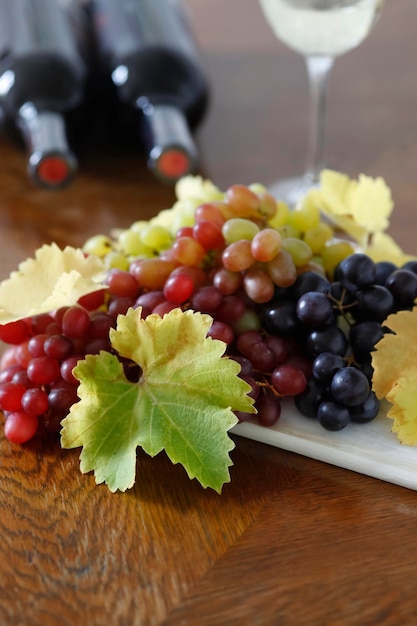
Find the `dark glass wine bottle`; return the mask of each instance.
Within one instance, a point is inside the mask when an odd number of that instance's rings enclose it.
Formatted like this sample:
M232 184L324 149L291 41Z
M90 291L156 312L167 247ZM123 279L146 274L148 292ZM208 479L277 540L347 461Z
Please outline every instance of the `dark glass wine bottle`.
M66 126L66 116L80 106L83 100L87 69L78 45L70 12L82 10L78 2L70 4L64 0L0 0L0 105L4 114L4 120L22 139L28 152L28 171L30 176L38 185L48 188L60 188L72 180L77 168L77 161L69 145Z
M206 111L208 99L208 85L187 17L179 0L91 0L90 8L97 46L99 63L110 78L120 107L134 112L135 120L139 118L138 132L144 144L148 157L148 165L161 180L172 182L195 170L197 163L197 151L192 133Z

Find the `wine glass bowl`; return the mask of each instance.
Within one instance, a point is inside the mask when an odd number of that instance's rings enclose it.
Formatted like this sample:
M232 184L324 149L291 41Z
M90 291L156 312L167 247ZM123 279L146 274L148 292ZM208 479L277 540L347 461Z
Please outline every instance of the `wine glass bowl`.
M305 170L302 176L279 181L270 186L270 190L273 195L293 207L312 188L318 185L320 172L325 166L325 127L328 79L335 60L339 56L346 53L360 45L367 37L379 14L383 0L259 0L264 15L276 37L288 47L304 57L308 73L310 94L310 108L309 131Z

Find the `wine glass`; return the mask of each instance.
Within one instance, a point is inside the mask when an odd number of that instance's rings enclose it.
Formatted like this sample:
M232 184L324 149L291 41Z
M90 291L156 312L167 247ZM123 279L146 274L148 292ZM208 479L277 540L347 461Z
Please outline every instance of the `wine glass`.
M325 127L327 88L328 80L335 58L355 48L365 40L380 13L383 0L259 0L262 10L276 37L290 48L303 55L306 63L310 90L310 109L309 132L305 172L303 176L279 181L270 186L271 194L293 206L311 189L318 185L320 172L325 167Z

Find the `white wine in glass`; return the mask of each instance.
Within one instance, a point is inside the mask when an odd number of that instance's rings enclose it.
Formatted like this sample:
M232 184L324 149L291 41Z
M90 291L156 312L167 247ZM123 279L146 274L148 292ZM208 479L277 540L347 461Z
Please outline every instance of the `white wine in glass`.
M334 63L335 58L355 48L362 43L369 33L379 14L383 0L259 0L264 14L276 37L289 47L305 57L310 87L310 118L306 168L303 176L279 181L270 186L270 190L273 195L293 206L312 188L317 186L320 172L325 166L325 127L327 84L330 71Z

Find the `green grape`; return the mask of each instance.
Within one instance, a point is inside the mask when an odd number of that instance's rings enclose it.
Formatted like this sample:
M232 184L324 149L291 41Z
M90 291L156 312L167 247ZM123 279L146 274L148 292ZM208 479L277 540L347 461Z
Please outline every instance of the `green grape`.
M299 231L291 224L287 223L277 228L277 230L280 234L283 239L285 239L289 237L295 238L299 238L301 236Z
M118 247L126 256L137 257L150 257L154 255L153 250L144 244L141 239L140 231L132 227L130 229L122 231L119 235L117 241Z
M350 255L354 252L354 248L349 242L345 241L336 241L325 246L322 252L322 258L323 266L326 271L331 278L333 277L333 274L336 267L343 259Z
M144 245L156 251L160 251L166 249L171 245L172 241L172 237L169 231L164 227L160 225L151 223L145 226L139 233L141 241Z
M236 320L231 322L231 326L235 334L238 335L250 330L254 330L258 331L261 330L261 322L258 314L252 309L246 309L244 313Z
M320 222L320 212L318 208L310 202L304 202L290 213L290 223L298 232L305 233L311 229L317 227Z
M276 209L275 213L268 221L268 226L273 228L278 229L288 223L290 216L290 209L288 205L281 201L276 202Z
M305 265L311 260L312 256L312 251L310 247L303 240L293 237L289 237L284 239L282 245L284 250L285 250L290 254L295 265L297 267Z
M129 270L129 261L127 257L123 253L119 251L112 251L107 254L104 258L105 267L109 269L119 269L125 271Z
M312 255L320 254L326 243L332 239L334 234L332 228L327 223L321 222L316 226L308 230L309 231L304 232L303 239L309 246L314 254Z
M105 257L113 248L111 240L108 236L100 234L88 238L83 246L83 251L88 254L93 254L99 257Z
M228 220L223 224L222 231L226 244L230 244L237 241L244 240L252 240L254 237L260 230L259 226L250 220L241 218L233 218Z

